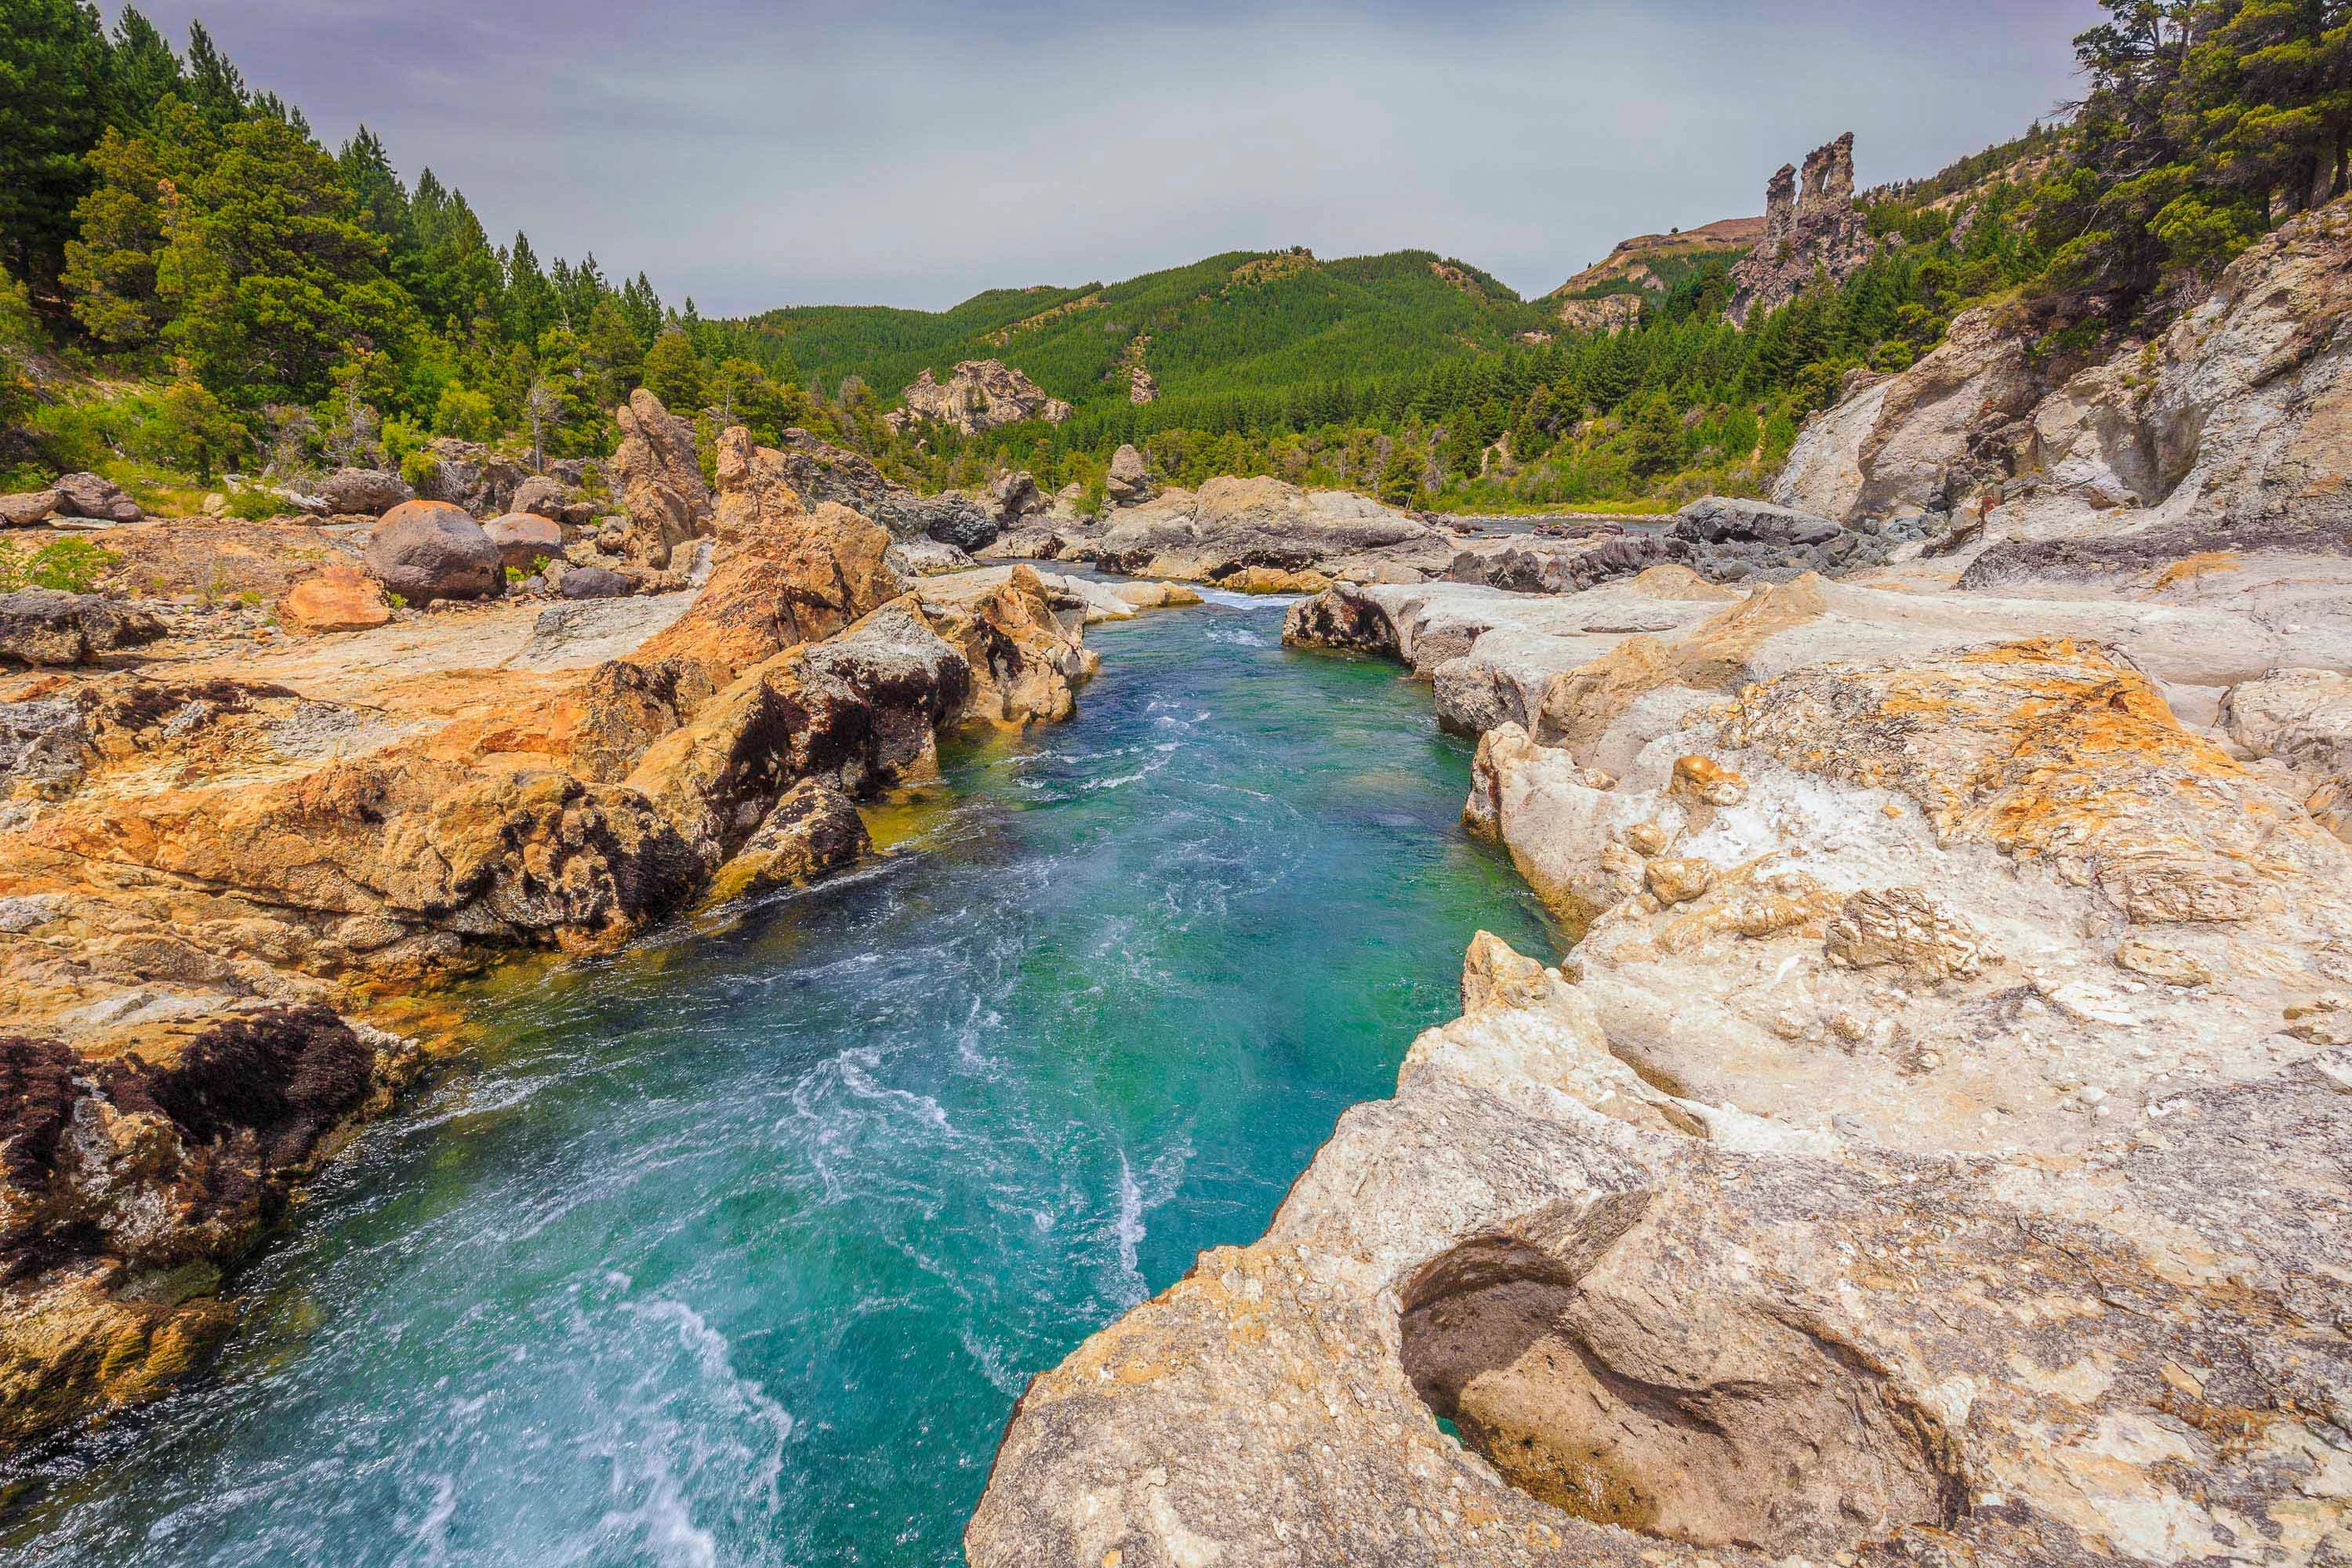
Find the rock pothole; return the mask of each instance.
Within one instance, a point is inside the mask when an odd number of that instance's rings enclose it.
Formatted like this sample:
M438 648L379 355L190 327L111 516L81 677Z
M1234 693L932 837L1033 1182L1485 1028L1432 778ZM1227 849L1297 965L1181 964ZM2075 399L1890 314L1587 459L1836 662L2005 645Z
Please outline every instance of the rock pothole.
M1402 1365L1420 1396L1515 1488L1579 1518L1696 1545L1832 1554L1913 1524L1949 1526L1963 1499L1943 1426L1854 1348L1836 1342L1791 1306L1662 1289L1672 1276L1636 1258L1628 1268L1595 1262L1632 1221L1601 1214L1578 1226L1526 1226L1535 1236L1496 1233L1467 1240L1425 1265L1404 1291Z

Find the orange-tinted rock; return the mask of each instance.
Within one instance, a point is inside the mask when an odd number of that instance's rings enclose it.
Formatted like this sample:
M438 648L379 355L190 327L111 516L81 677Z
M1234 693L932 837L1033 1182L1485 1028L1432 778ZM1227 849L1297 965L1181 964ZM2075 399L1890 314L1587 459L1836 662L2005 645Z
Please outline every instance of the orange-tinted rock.
M289 631L307 635L365 629L387 624L391 617L391 606L382 587L353 565L336 562L295 584L278 604L279 624Z

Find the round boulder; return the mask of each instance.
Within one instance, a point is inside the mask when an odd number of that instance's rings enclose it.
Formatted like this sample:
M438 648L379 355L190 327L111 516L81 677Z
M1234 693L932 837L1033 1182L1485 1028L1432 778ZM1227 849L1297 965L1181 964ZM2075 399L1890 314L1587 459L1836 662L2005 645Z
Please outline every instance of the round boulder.
M362 558L369 574L410 605L420 606L438 599L468 600L497 596L503 588L503 566L499 547L470 515L456 505L432 500L410 500L393 508L381 521Z
M574 567L563 573L557 591L566 599L574 600L625 596L632 592L632 581L620 573L601 567Z
M529 571L536 568L546 560L562 555L565 541L561 524L541 515L519 510L494 518L482 524L484 531L499 552L503 566Z

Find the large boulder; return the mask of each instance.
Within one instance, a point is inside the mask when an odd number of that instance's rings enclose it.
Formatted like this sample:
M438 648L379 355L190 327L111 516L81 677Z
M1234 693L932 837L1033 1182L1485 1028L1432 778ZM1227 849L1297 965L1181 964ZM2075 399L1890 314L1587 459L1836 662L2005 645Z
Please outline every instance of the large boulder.
M61 498L58 490L51 489L0 495L0 526L29 526L46 521L58 510Z
M665 564L678 542L709 531L713 513L712 497L701 476L692 422L669 413L654 393L640 387L614 412L624 437L607 466L610 478L630 517L626 552L642 564Z
M557 580L557 592L568 601L625 597L634 590L634 584L630 578L618 571L598 566L570 566L562 570Z
M977 721L1011 726L1066 718L1075 709L1075 689L1098 668L1099 656L1083 646L1082 632L1058 616L1053 596L1034 567L1020 563L1002 570L1001 581L992 572L924 580L918 587L925 614L941 637L960 649L971 669L966 716Z
M41 588L26 588L0 596L0 662L12 661L37 666L66 666L90 663L100 654L159 640L166 630L156 617L95 595L79 595Z
M503 563L499 547L465 510L448 502L417 500L400 504L382 519L364 553L367 573L411 605L420 606L437 599L471 600L497 596L503 588Z
M483 531L499 551L503 566L527 571L534 570L546 559L562 556L565 543L562 524L542 515L516 510L489 520L482 524Z
M994 503L995 520L1001 527L1013 527L1026 518L1042 515L1048 510L1050 503L1040 489L1032 474L1024 469L1001 475L991 488L990 494Z
M1671 531L1675 538L1693 542L1716 543L1728 542L1783 545L1818 545L1835 540L1843 531L1839 524L1822 517L1758 500L1709 495L1687 504L1676 515Z
M58 515L117 522L139 521L145 514L115 483L93 473L78 472L59 476L51 488L58 497L55 509Z
M1112 502L1119 504L1137 504L1150 498L1151 487L1144 457L1133 444L1121 444L1111 459L1106 481L1106 494Z
M516 487L509 503L511 512L534 514L557 522L565 521L571 503L566 487L556 479L544 475L534 475L521 480Z
M309 635L372 628L389 622L392 612L383 587L349 563L336 562L294 584L278 603L278 623L289 631Z
M717 874L708 895L710 902L719 902L809 884L827 873L855 863L871 850L871 838L853 801L830 781L808 777L785 791L740 851Z
M346 467L331 471L317 487L317 498L329 514L378 517L415 497L415 491L398 474L385 470Z

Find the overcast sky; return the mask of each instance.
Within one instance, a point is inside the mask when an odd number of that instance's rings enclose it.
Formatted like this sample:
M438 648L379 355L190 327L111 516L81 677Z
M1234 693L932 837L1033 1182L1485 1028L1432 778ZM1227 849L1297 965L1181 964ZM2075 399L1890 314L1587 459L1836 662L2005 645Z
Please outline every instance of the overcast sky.
M1006 0L983 5L898 0L155 0L142 9L173 37L199 15L255 85L297 101L331 144L364 121L383 134L404 176L427 166L464 191L499 243L524 228L543 258L594 251L609 273L645 270L672 304L690 294L707 316L823 301L943 307L987 287L1117 279L1225 250L1307 245L1324 257L1423 247L1482 266L1529 296L1548 290L1629 234L1759 212L1769 174L1843 131L1854 131L1863 183L1916 175L2011 135L2074 93L2069 38L2095 18L2093 0L1706 0L1691 3L1198 5Z

